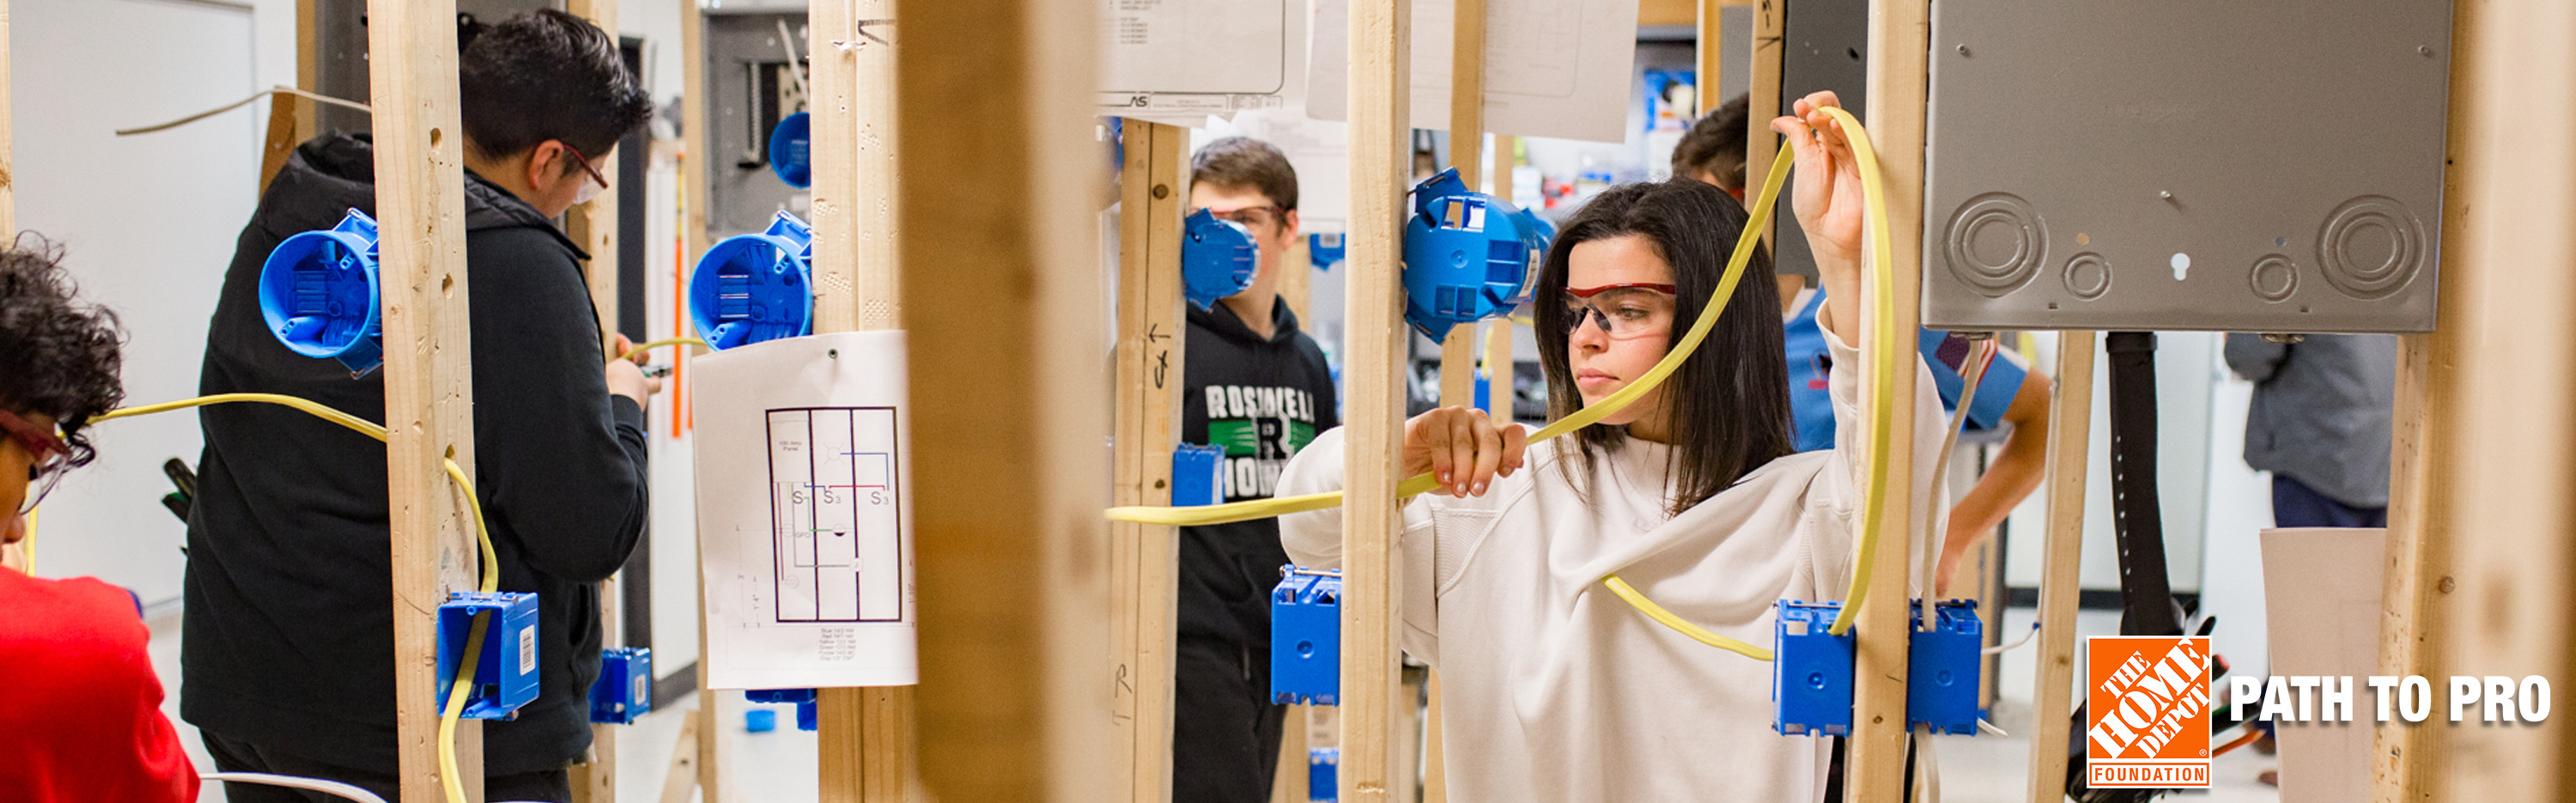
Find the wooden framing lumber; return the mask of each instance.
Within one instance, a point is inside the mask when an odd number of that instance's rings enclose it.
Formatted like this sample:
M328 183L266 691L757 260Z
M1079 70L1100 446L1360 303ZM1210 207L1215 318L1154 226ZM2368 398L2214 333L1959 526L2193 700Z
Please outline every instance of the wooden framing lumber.
M18 233L14 213L14 161L11 128L11 93L9 89L11 21L9 11L9 0L0 0L0 235L5 235L13 241Z
M1513 336L1516 326L1512 318L1522 311L1513 310L1491 322L1487 328L1484 361L1489 390L1487 411L1499 424L1509 424L1513 421L1515 396L1514 341ZM1493 194L1507 201L1514 198L1515 136L1498 133L1494 138L1491 170L1487 173Z
M589 257L583 268L600 329L599 335L603 354L609 359L617 358L616 340L619 332L619 194L616 189L620 161L603 152L589 160L610 183L588 202L574 206L565 214L565 232ZM592 724L593 744L586 761L571 768L573 795L577 803L609 803L617 799L616 745L621 726L610 724ZM566 0L567 12L593 22L614 41L619 35L617 0ZM599 613L603 627L603 646L614 647L624 645L615 578L599 583Z
M1876 389L1874 372L1863 373L1864 398L1894 405L1895 413L1888 453L1870 458L1893 475L1888 483L1868 600L1858 612L1853 723L1845 788L1854 801L1896 801L1902 795L1907 741L1906 692L1911 557L1914 549L1933 546L1915 542L1916 504L1937 504L1938 494L1918 499L1929 477L1914 477L1915 334L1918 330L1928 48L1929 0L1873 0L1869 17L1868 99L1863 122L1869 128L1884 181L1893 259L1892 284L1878 287L1875 275L1864 278L1865 294L1894 297L1898 370L1891 386ZM1874 364L1875 328L1873 321L1862 324L1864 364Z
M1400 721L1396 711L1411 701L1400 697L1394 603L1401 598L1392 546L1398 523L1403 386L1399 373L1406 354L1398 270L1410 147L1408 120L1410 1L1352 2L1349 17L1349 99L1350 230L1347 236L1345 418L1346 441L1341 674L1339 799L1348 803L1394 803L1397 799L1390 755Z
M435 611L451 591L473 590L479 559L466 499L445 474L442 458L453 458L472 476L473 464L472 398L457 51L453 0L368 0L370 92L377 101L373 124L382 301L391 548L400 795L406 803L433 801L441 796L436 757ZM457 755L462 781L473 800L481 797L480 723L469 720L458 726Z
M707 223L708 185L712 178L708 121L711 99L706 78L704 41L705 19L698 0L663 0L679 5L683 75L682 153L677 173L682 184L684 214L679 226L681 255L684 260L699 254L709 245ZM695 781L705 803L725 803L721 778L723 730L716 693L710 690L703 547L698 548L698 657L694 668L699 707L692 713L696 730ZM682 307L673 313L685 320L688 311Z
M2080 569L2097 336L2095 331L2062 331L2059 337L2046 450L2047 482L2046 524L2038 607L2032 721L2028 728L2031 753L2028 790L2030 803L2058 803L2064 799L2073 691L2077 682L2075 622L2080 594Z
M1780 144L1779 136L1769 129L1770 122L1781 115L1782 61L1784 53L1785 21L1781 2L1761 2L1753 6L1754 32L1748 69L1748 133L1745 172L1746 188L1764 187ZM1778 225L1774 222L1766 222L1763 236L1766 246L1770 246ZM1702 87L1714 87L1715 82L1703 81Z
M1274 776L1271 803L1306 803L1310 800L1309 787L1310 726L1307 705L1287 705L1284 712L1280 755Z
M1105 800L1115 796L1112 680L1100 672L1102 647L1111 639L1108 539L1099 481L1108 388L1100 364L1103 309L1076 300L1102 297L1096 252L1071 245L1094 240L1097 217L1082 204L1050 202L1098 195L1092 115L1096 5L1035 0L898 0L895 109L901 293L907 308L945 310L970 298L977 312L908 317L913 435L913 464L921 684L917 694L920 779L930 800L986 802Z
M1696 66L1696 114L1703 117L1724 103L1721 86L1724 27L1722 9L1727 4L1722 0L1700 0L1697 5Z
M1482 187L1485 169L1484 136L1484 73L1486 29L1486 0L1454 0L1453 13L1452 83L1449 145L1452 164L1466 189L1475 191ZM1440 406L1473 406L1479 338L1476 324L1454 325L1441 346ZM1424 803L1447 803L1442 734L1442 688L1435 669L1426 682L1422 790ZM1508 317L1493 322L1508 331Z
M1188 128L1128 119L1122 127L1125 159L1122 166L1114 382L1112 502L1118 505L1169 505L1174 446L1180 437L1186 320L1184 313L1180 259L1182 210L1189 205ZM1114 522L1111 526L1112 594L1116 621L1110 670L1115 698L1112 720L1120 732L1118 769L1127 801L1157 803L1170 800L1177 614L1177 527Z

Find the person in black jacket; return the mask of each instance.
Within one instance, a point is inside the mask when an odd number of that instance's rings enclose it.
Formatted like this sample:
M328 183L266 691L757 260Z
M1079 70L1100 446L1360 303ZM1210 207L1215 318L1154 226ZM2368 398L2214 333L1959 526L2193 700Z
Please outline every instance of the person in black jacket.
M606 359L580 262L588 257L550 221L606 184L589 165L604 163L619 138L646 123L653 104L621 62L614 39L579 17L543 10L461 30L460 79L465 160L465 234L473 389L473 473L498 556L500 590L539 594L540 695L510 719L484 728L486 788L491 800L568 800L567 767L589 748L587 692L598 671L602 636L594 585L622 565L646 526L648 493L642 403L659 387L632 363ZM387 459L381 443L289 408L226 404L200 412L205 445L189 531L184 596L182 716L199 727L218 768L337 779L394 797L397 761ZM286 236L334 225L350 209L374 211L374 157L367 137L332 133L300 145L266 191L238 241L209 330L200 391L278 393L307 398L380 423L386 417L382 372L355 377L339 362L295 355L265 330L256 287L265 258ZM226 792L235 803L304 800L283 790L233 784Z
M1296 172L1279 149L1257 140L1233 136L1209 143L1193 157L1191 205L1244 225L1259 246L1253 287L1203 310L1188 310L1183 382L1183 441L1224 447L1225 501L1268 499L1288 458L1322 431L1339 425L1336 391L1323 354L1275 292L1283 271L1306 269L1285 261L1299 233ZM1270 614L1268 596L1287 561L1274 519L1185 528L1180 533L1173 757L1174 803L1267 803L1276 767L1285 710L1270 698Z

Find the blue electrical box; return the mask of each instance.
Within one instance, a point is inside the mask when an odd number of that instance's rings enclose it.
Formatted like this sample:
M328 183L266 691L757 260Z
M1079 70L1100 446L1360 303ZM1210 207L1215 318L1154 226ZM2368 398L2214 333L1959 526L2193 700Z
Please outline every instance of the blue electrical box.
M474 661L475 669L461 716L471 719L507 719L539 693L538 594L510 592L457 592L439 608L437 616L437 704L443 713L456 677L459 658L465 651L475 617L488 613L486 632Z
M1210 445L1180 444L1175 449L1173 456L1173 477L1170 504L1174 506L1192 506L1216 504L1224 500L1224 451L1222 447Z
M258 301L268 330L293 352L310 357L337 359L356 376L363 376L382 364L377 221L353 208L333 229L302 232L284 239L265 260L258 285Z
M810 688L796 689L774 689L746 690L745 695L750 701L759 703L792 704L796 706L798 729L805 731L816 731L818 726L817 690Z
M768 142L769 164L774 174L791 187L805 188L811 185L810 116L807 112L797 112L782 119L774 128Z
M1453 167L1420 183L1412 190L1415 213L1407 223L1403 247L1406 321L1436 342L1443 340L1452 327L1508 313L1529 299L1530 285L1548 249L1553 233L1540 219L1500 198L1467 189Z
M1337 705L1339 670L1339 601L1342 579L1339 570L1322 571L1284 565L1283 578L1272 593L1271 684L1275 704Z
M649 648L620 648L603 649L600 673L590 689L590 722L605 724L632 724L638 717L652 710L652 686L654 676Z
M1248 230L1242 224L1216 217L1206 209L1198 209L1184 218L1181 263L1185 299L1200 310L1209 310L1217 300L1249 290L1256 278L1258 249Z
M1851 728L1854 682L1855 640L1852 634L1830 635L1827 630L1842 607L1839 602L1809 602L1783 599L1775 601L1775 648L1772 696L1775 706L1775 731L1785 735L1848 735Z
M1338 748L1310 748L1309 753L1308 780L1310 801L1323 802L1338 802Z
M1308 234L1309 252L1309 259L1314 268L1327 271L1334 265L1346 260L1347 248L1344 234L1340 232L1323 232Z
M1913 626L1910 633L1907 703L1908 726L1927 725L1935 732L1956 735L1976 735L1979 716L1978 698L1982 666L1982 627L1973 600L1960 599L1936 602L1930 630L1922 627L1922 602L1914 601L1912 610Z
M809 224L782 210L763 233L730 237L711 247L695 266L689 284L689 313L700 337L717 350L755 343L810 334L815 298L809 281L813 234Z

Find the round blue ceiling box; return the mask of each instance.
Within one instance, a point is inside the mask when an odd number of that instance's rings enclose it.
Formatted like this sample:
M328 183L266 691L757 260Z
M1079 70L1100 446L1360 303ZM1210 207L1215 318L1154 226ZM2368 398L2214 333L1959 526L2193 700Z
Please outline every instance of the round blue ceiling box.
M763 233L734 236L714 244L696 264L689 285L690 316L701 338L715 350L810 334L815 298L809 281L813 234L809 224L782 210Z
M1218 299L1242 293L1253 285L1257 270L1257 246L1246 228L1239 223L1214 217L1207 209L1199 209L1183 220L1182 268L1185 299L1201 310L1209 309Z
M377 221L353 208L333 229L302 232L283 240L265 260L258 285L258 300L266 327L287 348L305 356L337 359L358 377L382 365Z
M1552 228L1532 214L1494 196L1468 190L1453 167L1418 184L1413 191L1415 213L1407 224L1403 248L1407 322L1436 342L1443 340L1452 327L1506 314L1528 300L1532 280L1554 237Z
M810 187L811 181L810 118L808 112L797 112L781 120L773 130L768 144L769 162L772 171L787 184L800 188Z

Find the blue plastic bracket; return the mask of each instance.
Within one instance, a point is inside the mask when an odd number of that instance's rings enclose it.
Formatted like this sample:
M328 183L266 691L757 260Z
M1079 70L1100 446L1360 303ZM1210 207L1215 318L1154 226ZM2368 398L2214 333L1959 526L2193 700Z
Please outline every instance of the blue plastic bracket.
M459 656L464 652L474 618L479 614L489 614L489 624L475 660L474 679L469 686L462 717L480 719L506 719L539 693L538 599L535 593L499 592L457 592L437 612L436 688L439 711L445 710L457 670Z
M1189 303L1201 310L1208 310L1219 299L1241 293L1250 288L1256 278L1258 249L1248 230L1240 224L1216 217L1204 208L1191 213L1184 219L1181 261L1184 294Z
M1443 340L1451 327L1505 314L1528 300L1531 282L1553 239L1552 230L1535 216L1502 199L1466 188L1453 167L1420 183L1413 190L1414 213L1407 224L1403 248L1407 322L1435 341Z
M265 326L288 349L309 357L338 359L355 376L364 376L382 364L377 222L361 211L352 208L334 228L298 233L283 240L264 261L258 286L258 298Z
M749 344L810 334L814 302L810 273L813 234L810 226L795 216L781 210L763 233L732 236L709 248L693 269L689 287L690 316L699 336L717 350Z
M1310 748L1308 774L1309 800L1318 803L1338 803L1338 748Z
M1336 570L1314 570L1291 565L1283 567L1283 578L1272 593L1271 683L1275 704L1337 705L1339 670L1341 573Z
M1176 445L1173 455L1173 476L1170 504L1174 506L1192 506L1217 504L1224 499L1224 450L1220 446L1188 444Z
M1922 601L1913 601L1909 654L1907 708L1908 726L1929 725L1934 732L1956 735L1976 735L1979 716L1978 700L1982 666L1982 625L1976 613L1974 600L1959 599L1935 602L1931 629L1922 628Z
M1827 630L1842 606L1837 602L1809 602L1783 599L1775 602L1775 649L1772 697L1775 704L1775 731L1785 735L1848 735L1851 729L1855 640L1852 634L1830 635Z
M600 673L589 691L591 722L605 724L631 724L640 716L652 710L652 685L654 677L650 648L619 648L603 649Z
M817 691L811 688L797 689L774 689L746 690L745 695L750 701L759 703L792 704L796 706L798 729L805 731L816 731L818 726Z
M1332 266L1346 260L1347 250L1344 232L1319 232L1308 234L1310 263L1318 270L1329 271Z

